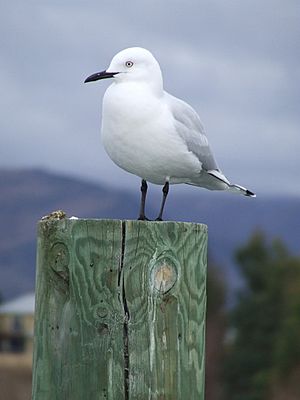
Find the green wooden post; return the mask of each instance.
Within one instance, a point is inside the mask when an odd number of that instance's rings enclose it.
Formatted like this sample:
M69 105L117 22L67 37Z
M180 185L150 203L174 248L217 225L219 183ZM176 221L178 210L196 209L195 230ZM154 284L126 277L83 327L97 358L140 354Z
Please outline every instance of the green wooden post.
M98 399L125 400L163 399L168 400L204 400L204 365L206 286L207 230L206 225L189 223L106 220L72 220L65 218L60 220L51 219L39 222L38 239L35 333L32 400L94 400Z

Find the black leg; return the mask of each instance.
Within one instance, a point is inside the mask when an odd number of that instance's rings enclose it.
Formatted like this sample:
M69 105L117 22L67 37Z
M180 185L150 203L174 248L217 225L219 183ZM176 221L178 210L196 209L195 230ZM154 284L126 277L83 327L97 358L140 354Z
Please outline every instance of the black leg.
M141 186L141 196L140 211L138 220L148 220L148 219L145 215L145 205L146 197L148 186L146 180L142 179Z
M163 212L166 200L169 190L169 182L166 182L162 190L163 194L163 196L160 211L158 217L157 216L156 221L162 221Z

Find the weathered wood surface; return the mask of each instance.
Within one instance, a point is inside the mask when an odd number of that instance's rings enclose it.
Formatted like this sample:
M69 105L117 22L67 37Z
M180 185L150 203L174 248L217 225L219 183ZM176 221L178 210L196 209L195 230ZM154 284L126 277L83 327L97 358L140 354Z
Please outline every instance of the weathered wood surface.
M96 399L125 400L163 399L168 400L204 400L204 358L206 287L207 229L205 225L188 223L105 220L61 220L40 221L38 237L35 338L33 383L33 400L92 400Z

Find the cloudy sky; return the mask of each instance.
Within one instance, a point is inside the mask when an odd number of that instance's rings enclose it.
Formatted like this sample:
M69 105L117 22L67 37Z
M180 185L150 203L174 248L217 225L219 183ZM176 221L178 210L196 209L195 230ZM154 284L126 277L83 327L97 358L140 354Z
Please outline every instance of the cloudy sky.
M299 35L300 3L295 0L262 0L150 1L84 1L68 0L20 1L12 0L1 4L0 27L1 47L0 70L1 103L0 112L0 167L39 167L114 185L133 187L138 184L137 179L114 166L103 150L100 139L100 117L102 96L109 82L105 80L84 86L83 81L90 74L106 68L115 53L126 47L141 46L149 49L159 61L163 71L166 90L190 103L198 111L205 126L210 143L221 168L229 179L259 193L281 193L300 194L300 141L299 84L300 78Z

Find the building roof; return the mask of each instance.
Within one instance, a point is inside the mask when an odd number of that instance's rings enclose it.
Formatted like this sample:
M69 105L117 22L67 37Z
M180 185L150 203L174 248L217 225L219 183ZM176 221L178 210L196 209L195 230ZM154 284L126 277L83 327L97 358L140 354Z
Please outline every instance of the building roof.
M29 314L34 314L35 302L35 296L34 292L32 292L19 297L13 300L7 302L0 305L0 314L16 314L20 315Z

